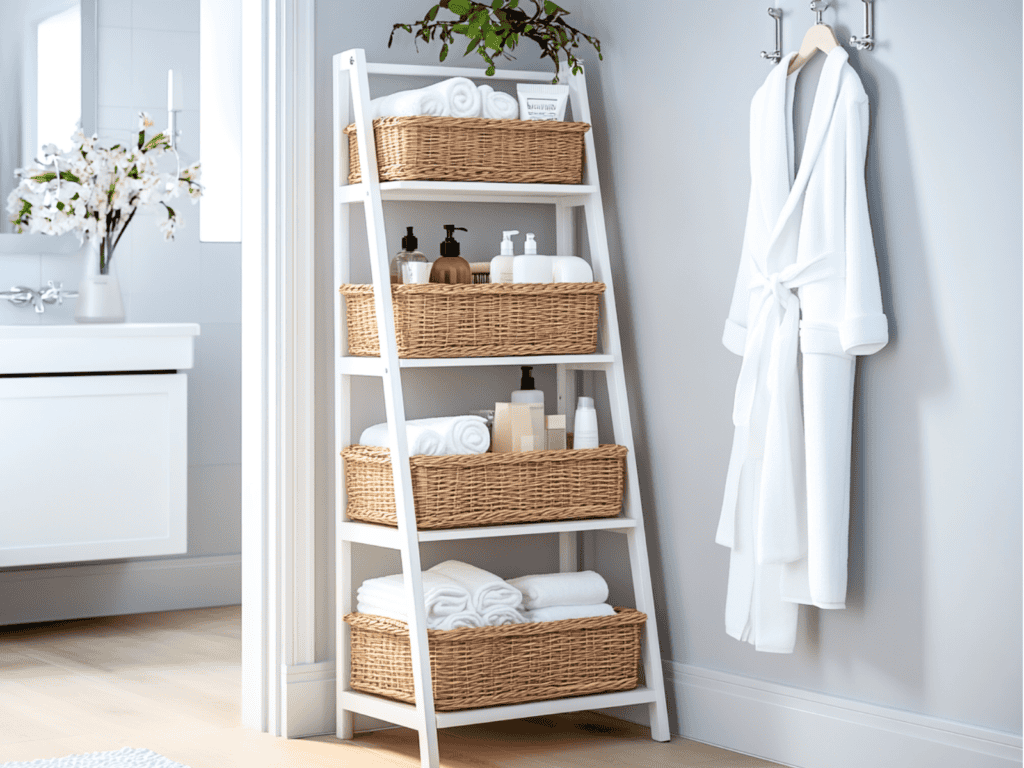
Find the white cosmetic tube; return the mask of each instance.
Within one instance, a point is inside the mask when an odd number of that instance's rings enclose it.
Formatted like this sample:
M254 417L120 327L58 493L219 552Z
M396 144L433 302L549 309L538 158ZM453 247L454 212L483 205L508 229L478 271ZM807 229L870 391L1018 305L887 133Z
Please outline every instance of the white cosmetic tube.
M520 118L526 120L563 121L565 114L566 103L568 98L568 86L561 85L518 83L517 92L520 108Z

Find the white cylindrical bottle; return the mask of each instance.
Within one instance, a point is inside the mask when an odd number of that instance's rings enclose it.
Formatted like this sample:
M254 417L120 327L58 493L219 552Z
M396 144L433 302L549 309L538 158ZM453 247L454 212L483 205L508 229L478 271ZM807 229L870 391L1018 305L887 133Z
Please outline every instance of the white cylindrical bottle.
M593 398L581 396L578 400L575 417L573 448L576 449L598 448L598 434L597 417Z
M491 259L490 274L490 283L513 283L513 244L510 235L519 234L518 230L504 231L500 247L500 254Z
M537 246L533 233L527 233L524 254L525 255L514 258L512 271L514 283L552 283L552 260L551 256L537 255Z

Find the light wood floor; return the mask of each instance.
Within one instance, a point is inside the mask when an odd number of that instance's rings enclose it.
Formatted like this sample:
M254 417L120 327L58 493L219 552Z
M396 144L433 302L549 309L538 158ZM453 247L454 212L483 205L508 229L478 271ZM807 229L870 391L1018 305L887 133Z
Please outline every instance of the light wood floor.
M392 768L418 766L416 733L402 728L357 735L354 741L344 743L331 736L286 741L240 727L240 611L237 606L0 628L0 762L30 760L129 747L148 748L191 768L314 768L325 766ZM508 766L594 768L640 766L647 768L765 768L772 764L679 738L663 744L648 740L646 729L592 712L444 730L440 735L441 764L447 768L504 768Z

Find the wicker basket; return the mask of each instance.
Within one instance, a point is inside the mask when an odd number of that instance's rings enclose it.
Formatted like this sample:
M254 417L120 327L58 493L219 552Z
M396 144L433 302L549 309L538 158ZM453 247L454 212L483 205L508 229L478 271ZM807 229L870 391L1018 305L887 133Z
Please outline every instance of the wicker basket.
M475 357L518 356L556 354L592 354L596 351L600 296L606 289L602 283L516 284L428 284L391 286L398 352L400 358ZM346 305L349 355L378 356L380 351L372 285L341 285L340 290Z
M540 451L443 456L410 456L410 462L417 526L420 530L609 517L620 513L624 491L626 447L606 444L595 449ZM397 526L392 472L389 449L355 445L342 450L348 500L347 515L350 519Z
M567 184L580 184L582 180L584 134L591 127L586 123L421 116L377 118L373 122L380 181L413 180ZM355 124L343 129L349 139L350 183L359 183L361 178Z
M428 631L435 708L439 712L630 690L638 686L641 632L647 616L633 609L617 608L613 616L491 627ZM351 627L351 689L410 703L415 703L408 629L406 623L379 616L352 613L343 618Z

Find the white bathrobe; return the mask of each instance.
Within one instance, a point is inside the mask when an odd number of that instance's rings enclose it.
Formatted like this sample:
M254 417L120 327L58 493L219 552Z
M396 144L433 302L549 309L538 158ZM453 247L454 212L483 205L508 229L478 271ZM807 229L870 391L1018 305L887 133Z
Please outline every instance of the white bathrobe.
M743 359L733 410L735 434L716 542L732 549L726 605L727 634L752 643L759 651L793 652L799 603L826 608L845 608L848 536L852 409L855 357L882 349L889 337L883 312L865 190L865 160L869 120L868 99L844 49L839 46L826 56L813 104L803 153L794 179L793 100L797 73L786 76L792 53L775 66L752 100L750 127L751 193L738 279L722 342ZM802 356L803 396L801 400L798 348Z

